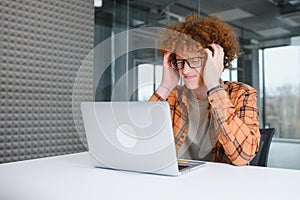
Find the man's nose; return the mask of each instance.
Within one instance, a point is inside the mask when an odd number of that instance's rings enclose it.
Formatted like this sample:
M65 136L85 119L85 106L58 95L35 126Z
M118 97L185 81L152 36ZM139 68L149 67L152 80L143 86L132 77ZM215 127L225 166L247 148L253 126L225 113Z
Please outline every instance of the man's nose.
M186 61L185 63L184 61L184 66L182 70L183 73L188 73L191 69Z

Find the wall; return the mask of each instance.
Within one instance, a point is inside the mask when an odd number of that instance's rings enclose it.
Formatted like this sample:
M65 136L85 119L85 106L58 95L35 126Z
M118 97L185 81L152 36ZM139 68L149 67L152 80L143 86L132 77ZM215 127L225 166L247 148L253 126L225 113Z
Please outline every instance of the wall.
M43 0L18 0L14 1L8 0L1 0L0 7L1 24L0 35L0 141L0 163L83 151L85 149L78 135L83 131L81 122L74 120L73 113L78 114L78 104L74 100L92 100L92 86L92 61L91 57L86 58L93 48L94 26L94 10L93 1L71 0L53 0L49 1ZM78 83L75 94L73 90L77 72L81 66L83 77Z

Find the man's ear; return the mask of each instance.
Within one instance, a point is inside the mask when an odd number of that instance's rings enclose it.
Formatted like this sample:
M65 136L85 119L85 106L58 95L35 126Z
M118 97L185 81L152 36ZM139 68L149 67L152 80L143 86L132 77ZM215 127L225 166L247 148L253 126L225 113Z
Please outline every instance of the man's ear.
M170 55L170 59L175 59L176 61L176 55L177 54L173 53Z

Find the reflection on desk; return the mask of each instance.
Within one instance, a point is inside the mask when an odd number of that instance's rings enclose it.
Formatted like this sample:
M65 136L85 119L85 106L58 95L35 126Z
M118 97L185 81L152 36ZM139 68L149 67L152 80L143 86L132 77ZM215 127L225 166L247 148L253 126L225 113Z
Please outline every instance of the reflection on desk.
M0 165L0 200L77 200L122 199L152 199L150 200L162 199L166 200L170 199L174 200L193 199L216 199L220 200L229 199L273 199L300 199L299 185L300 181L300 171L248 166L238 167L226 164L216 163L208 163L203 167L189 173L176 177L172 177L137 173L94 168L87 152L82 153L31 160L4 164Z

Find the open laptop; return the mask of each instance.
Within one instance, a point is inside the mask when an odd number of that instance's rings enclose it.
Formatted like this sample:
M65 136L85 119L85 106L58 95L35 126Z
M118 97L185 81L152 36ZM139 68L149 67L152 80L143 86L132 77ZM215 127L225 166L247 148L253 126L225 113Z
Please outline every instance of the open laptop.
M81 109L89 148L89 152L96 167L138 172L176 176L195 168L203 166L205 162L190 160L177 160L173 133L169 105L167 102L82 102Z

